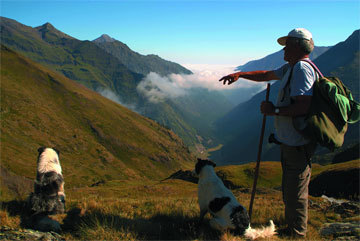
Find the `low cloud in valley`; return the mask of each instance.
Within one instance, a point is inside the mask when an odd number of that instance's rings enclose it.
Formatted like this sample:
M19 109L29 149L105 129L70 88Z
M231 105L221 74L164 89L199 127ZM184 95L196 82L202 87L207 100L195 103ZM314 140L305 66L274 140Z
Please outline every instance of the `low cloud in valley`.
M170 98L175 98L186 95L191 88L204 88L213 91L220 91L234 89L246 89L252 92L257 92L264 89L264 84L254 82L243 79L240 79L232 85L224 85L218 80L222 77L234 72L234 66L212 65L183 65L194 73L190 75L177 74L173 74L166 76L161 76L157 73L151 72L141 81L137 87L137 91L145 96L150 101L155 103Z

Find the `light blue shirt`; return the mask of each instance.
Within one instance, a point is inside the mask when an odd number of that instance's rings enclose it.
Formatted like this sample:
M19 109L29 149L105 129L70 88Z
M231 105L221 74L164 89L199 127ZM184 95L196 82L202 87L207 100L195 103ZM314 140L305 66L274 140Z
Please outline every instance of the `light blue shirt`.
M273 71L281 80L280 88L275 106L280 107L289 106L295 98L293 97L304 95L312 96L313 92L313 85L317 77L316 73L310 64L304 61L298 61L293 68L292 77L291 75L290 83L286 85L291 71L291 67L288 63L279 68ZM275 116L274 124L275 122L276 139L281 142L287 145L292 146L300 146L309 143L309 140L304 138L293 126L293 117L283 116Z

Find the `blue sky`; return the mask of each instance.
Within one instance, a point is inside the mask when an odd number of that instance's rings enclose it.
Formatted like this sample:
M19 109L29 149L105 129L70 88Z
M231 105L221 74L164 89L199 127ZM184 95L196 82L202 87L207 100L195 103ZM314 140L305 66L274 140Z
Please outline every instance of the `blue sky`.
M329 46L345 40L353 31L360 28L360 1L311 1L307 0L297 1L276 1L272 0L264 1L236 1L232 0L212 1L192 1L188 0L176 1L165 0L159 1L117 1L113 0L93 1L80 0L76 1L65 0L61 1L5 1L1 0L1 16L11 18L23 24L33 27L49 22L61 31L81 40L92 40L105 33L126 44L133 50L142 54L156 54L165 59L182 64L195 64L238 65L243 64L247 61L260 58L279 50L281 46L276 43L277 38L287 34L292 28L301 27L308 28L312 32L316 46Z

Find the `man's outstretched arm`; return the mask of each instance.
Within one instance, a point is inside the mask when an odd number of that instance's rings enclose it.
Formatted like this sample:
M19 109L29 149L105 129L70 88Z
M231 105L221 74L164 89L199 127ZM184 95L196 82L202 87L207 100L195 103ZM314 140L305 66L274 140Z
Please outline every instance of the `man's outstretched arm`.
M263 82L273 80L277 80L279 79L275 73L274 71L252 71L248 72L237 72L223 77L219 80L220 82L223 81L224 86L228 81L228 85L229 85L235 82L240 78L243 78L257 82Z

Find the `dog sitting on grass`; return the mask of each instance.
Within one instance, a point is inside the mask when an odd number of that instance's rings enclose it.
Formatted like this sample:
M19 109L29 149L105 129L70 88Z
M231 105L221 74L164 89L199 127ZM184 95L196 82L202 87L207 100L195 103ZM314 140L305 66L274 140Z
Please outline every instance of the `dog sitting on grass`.
M198 186L198 201L200 208L200 223L208 212L214 217L210 221L210 226L215 229L221 231L228 229L232 230L239 235L243 235L247 238L254 239L262 237L265 238L275 235L275 227L271 219L268 227L260 229L252 229L250 226L250 220L247 211L236 199L231 191L225 187L221 179L216 174L214 168L216 164L209 160L198 159L198 161L195 166L195 174L199 177Z
M28 205L32 216L40 215L42 216L46 215L59 214L64 213L65 209L65 204L64 181L62 174L62 169L60 165L59 156L59 151L53 148L42 147L38 149L37 172L36 179L34 185L34 192L31 193L28 199Z

